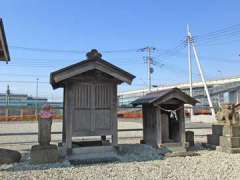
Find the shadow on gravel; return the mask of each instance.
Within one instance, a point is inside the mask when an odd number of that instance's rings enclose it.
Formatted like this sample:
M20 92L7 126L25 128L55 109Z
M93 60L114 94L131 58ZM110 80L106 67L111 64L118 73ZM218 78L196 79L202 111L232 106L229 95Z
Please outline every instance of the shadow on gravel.
M66 161L61 161L57 163L47 164L38 164L40 165L31 164L30 159L23 161L19 163L11 164L5 164L0 166L0 171L7 171L11 172L24 171L38 171L47 170L55 168L62 168L71 167L71 166L70 162Z
M46 170L54 168L61 168L87 166L92 166L101 164L103 165L109 163L122 163L137 162L141 162L159 160L164 160L165 158L184 157L199 156L198 151L205 150L213 150L204 147L200 142L193 147L188 150L190 151L182 152L172 152L167 148L165 147L158 149L153 148L150 146L142 144L121 144L116 147L115 150L116 157L110 158L89 159L84 161L75 160L71 161L67 161L61 160L60 162L51 164L43 164L37 165L31 164L29 156L29 150L26 149L26 153L22 153L22 160L20 163L5 165L0 166L0 171L29 171Z

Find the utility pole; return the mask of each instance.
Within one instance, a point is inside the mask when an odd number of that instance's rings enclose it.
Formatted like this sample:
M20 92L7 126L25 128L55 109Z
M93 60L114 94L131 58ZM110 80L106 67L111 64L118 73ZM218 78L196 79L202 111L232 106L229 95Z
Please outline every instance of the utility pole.
M190 50L189 56L191 52L191 47L192 47L194 55L196 62L201 78L202 82L204 86L204 89L206 93L210 109L211 109L212 116L215 118L215 110L214 110L212 102L210 96L206 82L205 78L200 61L195 45L194 40L188 26L188 36L190 49L189 52ZM191 70L192 65L190 64L191 62L191 58L189 58L190 65L189 66L190 68L189 69L190 74L192 70ZM191 83L190 85L190 90L191 88Z
M10 90L9 85L7 85L6 98L6 104L5 115L5 119L8 120L9 112L10 97Z
M152 84L151 79L151 66L152 62L151 55L151 48L149 47L147 47L148 55L147 59L148 73L148 90L150 93Z
M37 78L36 81L36 98L38 98L38 86L39 78Z
M153 64L152 53L156 48L152 47L148 47L150 46L140 49L140 51L145 52L147 52L147 57L146 61L147 65L147 69L148 83L148 92L151 92L152 85L152 81L151 74L153 73L153 69L151 65Z
M192 98L193 97L192 86L192 62L191 55L192 57L191 50L191 46L192 40L190 32L189 26L187 23L187 40L186 38L188 49L188 60L189 76L189 94ZM190 108L190 119L193 115L193 110L191 105Z
M38 84L39 78L37 78L36 81L36 92L35 105L35 117L37 121L38 119Z
M10 90L9 85L7 85L6 98L6 107L10 106L9 105L9 103L10 97L9 99L10 95Z
M187 25L187 39L188 53L188 57L189 73L189 83L190 89L189 87L190 93L191 98L193 96L192 89L192 67L191 52L191 47L192 39L189 27L189 25Z

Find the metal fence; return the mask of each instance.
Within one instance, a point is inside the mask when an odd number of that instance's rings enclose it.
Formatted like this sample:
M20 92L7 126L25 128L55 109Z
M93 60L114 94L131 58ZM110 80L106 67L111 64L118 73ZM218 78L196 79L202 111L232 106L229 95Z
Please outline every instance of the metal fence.
M38 120L39 116L38 115L41 109L40 107L36 108L37 107L6 107L2 106L1 108L0 106L0 121L31 121ZM142 118L142 111L141 107L135 107L137 108L129 107L118 107L118 117L121 118ZM194 115L204 114L206 115L210 115L211 113L210 108L208 107L193 107L193 111ZM52 108L54 116L53 119L56 120L62 120L63 118L63 108L59 107L54 107ZM191 107L185 107L185 117L189 117L190 116L189 109Z
M41 109L39 106L39 108L31 107L0 107L0 121L29 121L36 120L39 118L38 115ZM63 115L63 109L61 108L53 108L53 111L54 115L53 119L58 119L58 120L62 119Z

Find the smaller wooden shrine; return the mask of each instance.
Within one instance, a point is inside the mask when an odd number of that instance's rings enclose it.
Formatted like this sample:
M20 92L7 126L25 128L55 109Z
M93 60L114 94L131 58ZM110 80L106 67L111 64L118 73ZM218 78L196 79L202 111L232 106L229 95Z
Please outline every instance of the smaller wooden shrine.
M71 154L72 148L72 137L98 136L105 139L108 134L112 137L112 144L116 145L118 140L117 131L117 108L118 104L117 99L117 85L126 82L130 85L135 76L121 69L102 59L102 55L96 50L93 50L87 54L87 59L85 60L67 67L51 73L51 83L54 89L61 87L64 87L64 108L63 131L62 143L67 152Z
M157 148L163 144L167 145L168 144L173 144L183 146L185 146L185 127L184 108L184 104L188 104L195 105L198 101L183 92L177 88L171 88L173 89L161 90L163 91L152 92L136 100L131 103L133 106L142 105L143 117L143 142Z

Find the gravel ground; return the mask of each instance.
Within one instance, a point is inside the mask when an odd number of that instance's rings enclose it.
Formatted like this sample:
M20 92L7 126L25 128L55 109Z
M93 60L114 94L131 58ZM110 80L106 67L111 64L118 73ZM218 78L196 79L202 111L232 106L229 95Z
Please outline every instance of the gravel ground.
M120 162L104 164L83 165L75 166L66 161L62 163L43 165L31 165L29 162L29 150L33 144L37 144L37 136L29 136L0 136L0 147L5 148L14 149L26 154L21 162L17 164L0 166L0 179L71 179L140 179L195 179L240 179L240 154L228 154L220 152L203 150L197 151L201 156L185 157L170 157L160 160L154 157L154 160L142 161L144 159L139 153L139 158L132 154L128 157L125 153L125 162ZM0 133L33 132L37 131L37 122L9 122L7 123L0 123ZM120 135L119 143L139 143L141 132L119 132L119 137ZM141 128L141 123L133 121L129 122L120 121L119 126L120 129L127 128ZM53 122L53 131L61 131L61 122ZM201 129L195 130L195 134L205 134L212 133L207 129ZM52 135L53 144L61 141L61 135ZM205 137L198 137L196 141L206 141ZM123 138L131 136L133 138Z
M6 169L0 171L0 179L72 179L99 179L97 180L106 179L180 179L184 180L189 179L210 179L208 180L221 179L226 180L231 179L233 180L240 179L240 154L230 154L214 151L208 151L199 151L200 156L186 157L170 157L163 160L157 160L141 162L125 162L102 164L86 165L72 166L70 163L66 162L56 164L37 166L30 165L28 161L13 165L3 166L1 167Z

